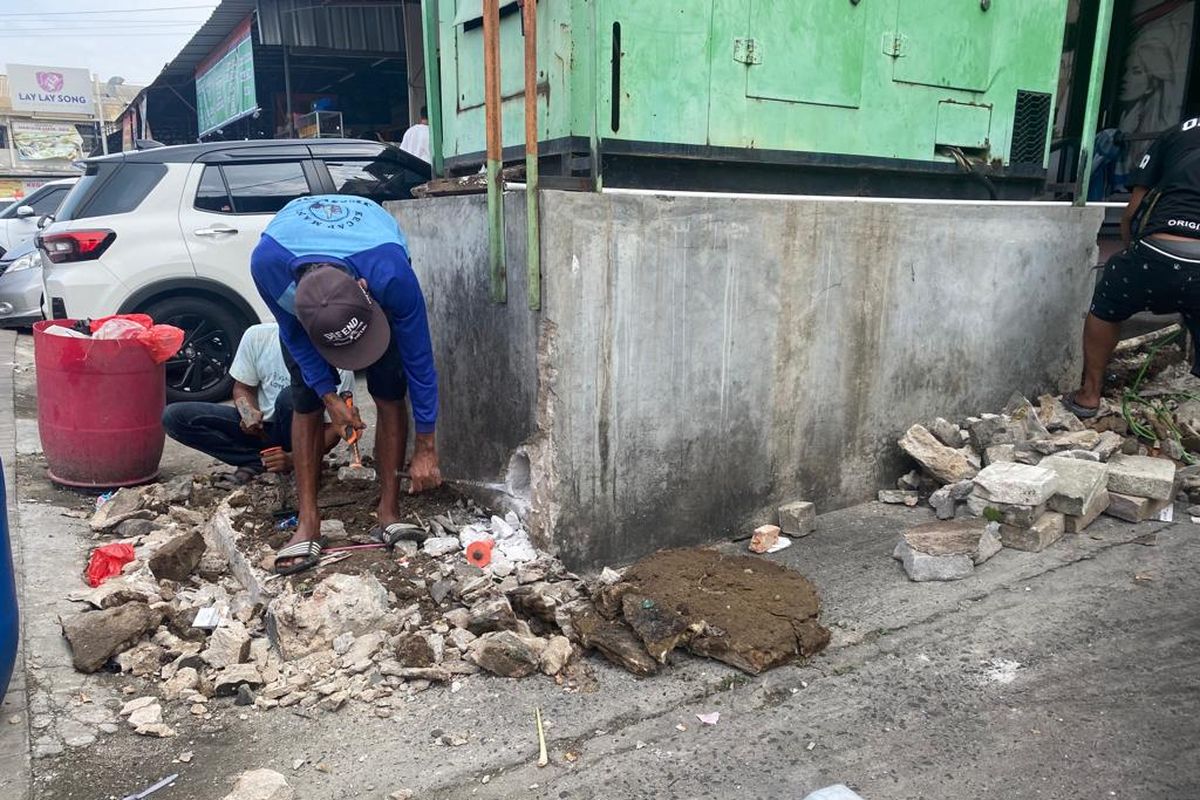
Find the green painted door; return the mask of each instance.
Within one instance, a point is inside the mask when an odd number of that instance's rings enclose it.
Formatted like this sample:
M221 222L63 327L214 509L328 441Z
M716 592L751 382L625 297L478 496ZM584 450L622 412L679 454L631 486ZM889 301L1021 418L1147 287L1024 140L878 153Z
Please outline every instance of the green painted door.
M861 3L845 0L750 0L748 36L754 50L747 68L747 95L752 98L849 107L859 107L861 98L866 12Z
M980 92L987 90L990 78L996 14L1001 12L991 6L1001 6L1005 0L932 0L900 0L897 25L894 76L895 81Z

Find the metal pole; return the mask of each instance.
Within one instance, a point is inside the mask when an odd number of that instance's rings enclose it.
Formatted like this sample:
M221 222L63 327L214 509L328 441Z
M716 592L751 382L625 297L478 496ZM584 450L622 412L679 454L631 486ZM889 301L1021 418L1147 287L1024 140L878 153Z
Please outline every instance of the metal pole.
M526 173L527 242L527 291L529 308L539 310L541 293L539 200L537 82L537 0L524 0L522 9L524 26L524 82Z
M432 173L433 177L441 177L444 172L442 137L443 124L442 119L439 46L438 0L422 0L423 20L423 52L426 80L425 94L430 130L430 144Z
M287 138L295 138L295 133L293 123L293 114L289 54L287 45L285 43L282 48L283 56L283 66L285 89L285 106L286 122L285 129L287 133Z
M1083 207L1086 203L1092 170L1092 149L1097 131L1100 97L1102 93L1107 53L1112 22L1114 0L1100 0L1089 80L1089 85L1082 127L1074 205Z
M493 302L502 303L507 301L506 264L504 235L505 231L501 180L502 158L502 143L499 46L499 13L498 0L483 0L484 61L485 73L485 107L487 160L486 164L488 203L491 290Z

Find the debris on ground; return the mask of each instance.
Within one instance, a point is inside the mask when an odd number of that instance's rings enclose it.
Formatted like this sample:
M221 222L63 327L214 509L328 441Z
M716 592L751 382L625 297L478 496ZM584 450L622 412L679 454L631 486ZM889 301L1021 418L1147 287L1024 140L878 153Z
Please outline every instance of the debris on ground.
M664 551L624 570L606 569L587 582L535 545L517 514L495 515L450 489L402 498L402 515L415 535L390 550L369 540L377 489L368 483L334 480L336 467L329 468L319 497L327 542L321 566L284 578L269 570L273 554L293 533L276 519L281 489L276 481L256 480L230 494L215 485L210 475L118 491L97 508L91 527L101 546L121 543L135 557L102 585L69 592L86 609L61 621L78 670L92 672L107 668L145 682L123 714L136 734L169 738L179 717L211 718L214 703L227 702L263 710L285 708L304 715L336 712L350 703L365 704L387 719L415 694L436 683L453 684L479 672L508 678L548 675L570 692L592 684L582 653L591 649L638 675L655 675L679 648L755 673L821 651L830 636L817 620L819 605L814 587L799 574L758 558L724 555L705 549ZM812 505L798 501L781 510L781 519L800 536L816 527ZM772 525L770 551L791 543Z
M295 796L294 790L290 786L282 774L270 769L258 769L243 773L239 777L232 791L223 798L223 800L293 800Z
M1081 533L1103 513L1134 524L1167 515L1174 499L1200 503L1200 464L1192 453L1200 451L1200 401L1185 390L1192 379L1169 365L1153 384L1145 384L1146 369L1135 373L1116 401L1106 398L1097 417L1084 421L1072 414L1057 396L1041 395L1036 405L1017 393L999 413L984 413L955 423L939 416L928 423L912 425L897 442L918 467L899 478L894 489L880 489L878 501L913 506L924 500L947 527L919 525L902 536L893 553L912 580L954 580L966 577L992 553L992 537L1003 546L1037 553L1068 535ZM975 518L974 528L952 524Z

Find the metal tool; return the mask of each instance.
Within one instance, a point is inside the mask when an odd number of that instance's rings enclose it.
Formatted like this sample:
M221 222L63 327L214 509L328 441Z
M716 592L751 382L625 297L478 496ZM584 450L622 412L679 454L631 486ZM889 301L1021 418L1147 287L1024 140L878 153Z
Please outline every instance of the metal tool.
M147 788L137 793L125 796L122 800L142 800L161 789L171 784L179 777L177 773L168 776Z
M374 481L378 475L373 468L363 466L359 446L359 441L361 437L361 431L352 425L347 425L342 435L350 448L351 456L351 464L338 470L338 480ZM353 398L350 393L342 393L341 398L352 411L354 409Z
M539 749L539 755L537 763L537 767L544 767L548 765L549 761L547 748L542 720L540 707L535 707L535 717L538 737Z

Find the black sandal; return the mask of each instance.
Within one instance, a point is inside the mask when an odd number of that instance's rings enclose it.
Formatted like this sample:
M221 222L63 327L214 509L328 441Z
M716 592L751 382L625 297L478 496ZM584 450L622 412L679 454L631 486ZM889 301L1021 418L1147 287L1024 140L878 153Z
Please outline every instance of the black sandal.
M1061 403L1073 414L1080 419L1091 419L1097 416L1100 410L1100 406L1093 407L1085 406L1078 404L1075 400L1075 392L1070 392L1062 397Z
M274 570L276 574L283 576L295 574L316 566L320 561L323 549L322 542L315 540L309 540L288 545L277 552L274 559ZM284 567L279 566L279 561L301 557L303 560L290 566Z
M377 524L369 531L369 538L374 542L385 544L389 548L393 548L398 541L405 540L413 541L419 544L428 538L428 534L420 526L409 523L395 522L385 526Z

